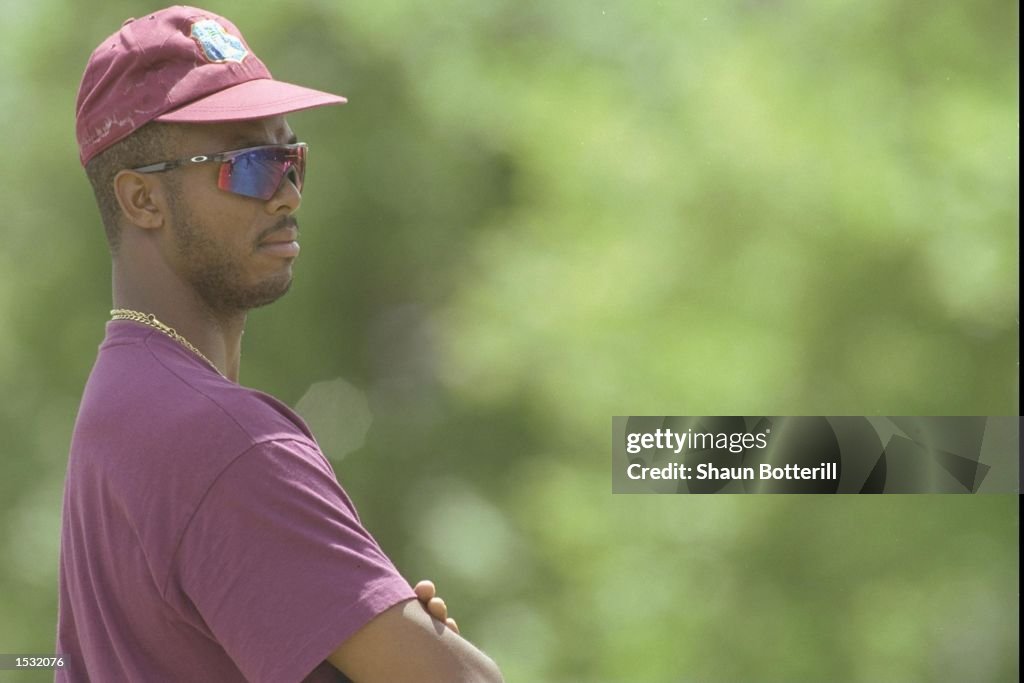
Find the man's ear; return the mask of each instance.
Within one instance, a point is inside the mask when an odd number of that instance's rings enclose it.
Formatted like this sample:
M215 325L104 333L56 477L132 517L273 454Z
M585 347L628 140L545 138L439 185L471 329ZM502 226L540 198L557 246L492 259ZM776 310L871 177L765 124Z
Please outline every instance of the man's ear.
M163 226L167 207L163 194L163 185L153 176L128 170L119 171L113 181L114 194L123 214L129 223L144 229L155 229Z

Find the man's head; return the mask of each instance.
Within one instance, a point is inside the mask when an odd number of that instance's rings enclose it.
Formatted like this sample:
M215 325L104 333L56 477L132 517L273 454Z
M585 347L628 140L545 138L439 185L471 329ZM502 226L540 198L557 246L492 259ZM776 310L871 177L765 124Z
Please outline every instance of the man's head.
M297 228L291 214L298 208L305 149L279 147L207 159L220 153L251 147L295 143L294 135L282 115L298 110L344 102L345 98L274 80L235 26L224 18L197 8L174 6L137 20L129 20L93 52L82 80L77 100L76 129L81 158L95 193L112 253L117 255L126 241L157 254L212 307L225 310L244 309L272 301L287 290L296 245L288 245ZM180 163L152 166L167 161Z
M301 202L298 184L286 175L267 200L222 190L219 179L223 172L221 163L196 163L161 173L142 173L131 170L116 171L110 187L124 234L125 254L119 258L154 261L172 270L212 311L229 313L251 309L274 301L286 292L291 280L291 266L298 251L298 226L293 216ZM294 143L297 139L283 116L220 124L163 124L152 133L143 131L157 140L167 155L148 159L149 162L210 156L225 151Z

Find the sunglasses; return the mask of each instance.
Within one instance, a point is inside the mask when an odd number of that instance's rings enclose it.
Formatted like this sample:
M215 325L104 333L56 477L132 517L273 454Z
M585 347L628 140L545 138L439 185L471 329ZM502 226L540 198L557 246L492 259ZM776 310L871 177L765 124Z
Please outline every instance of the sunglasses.
M155 173L167 171L191 164L199 164L217 162L221 163L217 185L219 189L239 195L265 200L271 199L277 192L283 180L287 177L301 194L306 166L307 143L290 144L258 146L208 155L199 155L186 159L159 162L130 170L140 173Z

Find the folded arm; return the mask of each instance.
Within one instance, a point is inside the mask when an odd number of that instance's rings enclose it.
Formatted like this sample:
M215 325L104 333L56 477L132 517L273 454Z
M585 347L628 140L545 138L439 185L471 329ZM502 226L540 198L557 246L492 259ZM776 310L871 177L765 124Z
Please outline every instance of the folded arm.
M356 683L502 683L503 678L493 661L443 623L431 617L415 599L400 603L381 613L344 642L328 657L328 661Z

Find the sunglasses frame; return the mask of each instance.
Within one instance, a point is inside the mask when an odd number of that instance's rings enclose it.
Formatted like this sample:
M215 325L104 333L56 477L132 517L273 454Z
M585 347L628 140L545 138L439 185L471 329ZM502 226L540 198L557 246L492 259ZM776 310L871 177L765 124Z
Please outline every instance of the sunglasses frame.
M266 150L283 150L289 153L300 149L303 162L303 172L299 174L295 172L295 166L293 161L287 161L281 178L268 196L246 194L232 190L227 186L230 176L225 174L223 165L218 176L218 188L229 193L265 200L271 199L276 193L284 179L290 177L292 182L300 192L304 181L305 159L308 153L307 143L302 142L297 143L274 145L264 145L220 152L212 154L198 155L183 159L163 161L135 168L129 170L140 173L156 173L168 171L193 164L201 164L217 162L224 164L230 164L232 168L235 160L246 154Z

